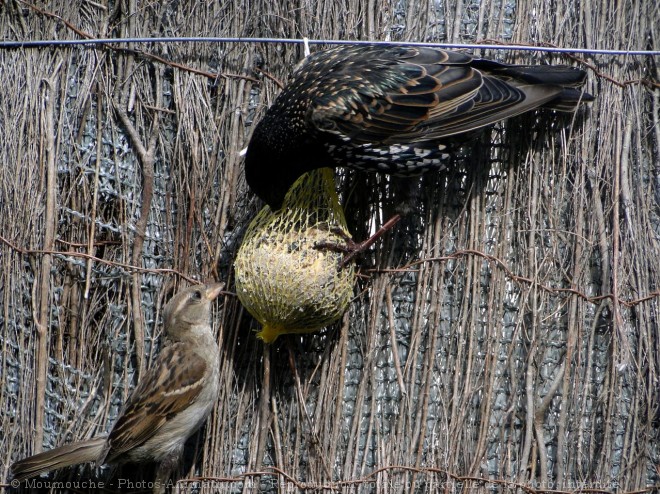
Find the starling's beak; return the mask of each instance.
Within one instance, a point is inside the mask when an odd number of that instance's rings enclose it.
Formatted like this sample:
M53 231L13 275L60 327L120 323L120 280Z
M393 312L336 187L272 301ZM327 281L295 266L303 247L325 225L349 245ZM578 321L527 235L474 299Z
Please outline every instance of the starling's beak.
M213 284L209 284L206 286L205 295L208 300L213 300L221 293L225 286L225 283L215 283Z

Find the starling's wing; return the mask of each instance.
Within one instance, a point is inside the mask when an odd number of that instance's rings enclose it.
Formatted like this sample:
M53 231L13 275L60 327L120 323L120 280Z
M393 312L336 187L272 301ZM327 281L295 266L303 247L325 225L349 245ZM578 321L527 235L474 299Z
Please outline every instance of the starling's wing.
M325 54L303 66L305 75L310 78L309 91L311 102L308 118L312 126L319 130L344 136L354 143L386 143L391 137L411 133L428 121L433 110L439 113L452 113L471 101L482 84L481 74L469 67L470 57L461 53L421 48L391 47L380 49L376 47L370 50L358 49L354 54L348 49L328 50Z
M482 74L483 83L479 91L474 94L473 98L452 112L444 112L435 108L430 111L428 120L422 123L416 130L424 140L445 137L474 130L537 108L555 99L562 92L562 88L558 86L541 84L513 84L502 79ZM403 138L416 138L414 131Z
M155 363L136 387L108 436L105 450L98 463L110 462L124 453L142 444L154 436L163 425L195 401L203 387L207 366L203 359L190 357L190 353L181 352L182 343L175 343L164 347Z
M325 72L311 70L318 79L310 84L311 105L307 120L318 130L332 133L358 144L388 144L431 140L470 131L527 111L555 99L562 90L562 86L515 79L515 74L490 74L490 66L481 71L473 66L473 59L465 54L428 48L404 47L396 49L390 47L382 50L362 51L358 56L334 62L329 71L326 59ZM369 56L368 60L361 60L360 56ZM498 67L509 67L494 63Z

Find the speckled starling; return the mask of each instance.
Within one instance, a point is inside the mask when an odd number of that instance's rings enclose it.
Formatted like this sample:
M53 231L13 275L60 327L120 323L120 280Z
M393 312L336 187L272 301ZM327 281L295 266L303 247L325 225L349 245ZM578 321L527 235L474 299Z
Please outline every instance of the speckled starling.
M425 47L370 45L346 45L311 54L297 68L291 81L276 99L254 130L247 152L245 164L246 179L253 191L274 209L279 209L287 191L298 177L313 168L345 166L357 169L379 171L401 175L415 175L430 169L443 169L455 137L540 107L566 111L574 110L579 102L594 99L579 89L587 77L584 71L568 66L534 65L509 65L490 60L475 58L465 53Z

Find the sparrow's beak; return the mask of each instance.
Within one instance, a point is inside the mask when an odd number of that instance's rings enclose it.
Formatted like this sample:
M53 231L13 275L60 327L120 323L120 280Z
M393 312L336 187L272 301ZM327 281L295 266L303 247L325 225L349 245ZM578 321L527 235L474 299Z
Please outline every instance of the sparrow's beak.
M213 300L221 293L225 286L225 283L215 283L206 285L205 295L208 300Z

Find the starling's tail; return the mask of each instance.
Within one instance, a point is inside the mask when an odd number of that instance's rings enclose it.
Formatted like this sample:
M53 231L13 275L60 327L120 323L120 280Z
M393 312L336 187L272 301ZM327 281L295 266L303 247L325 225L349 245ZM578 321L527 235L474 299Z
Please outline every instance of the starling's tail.
M583 70L575 67L563 65L511 65L503 64L490 60L480 60L473 61L473 65L477 68L487 70L492 74L507 76L530 83L543 84L554 84L564 86L581 86L585 81L587 73Z
M582 103L594 101L594 97L590 94L576 88L565 87L554 99L542 106L544 107L560 111L572 112Z
M103 449L107 437L101 436L89 440L66 445L25 458L14 463L11 468L13 479L20 482L51 470L62 468L82 463L86 463L96 461Z
M586 79L586 72L578 68L564 65L509 65L489 60L478 59L473 61L473 66L486 71L490 74L508 79L514 86L516 81L534 85L552 85L561 87L562 91L557 94L555 98L545 103L542 107L563 111L574 111L580 103L593 101L594 97L580 89Z

